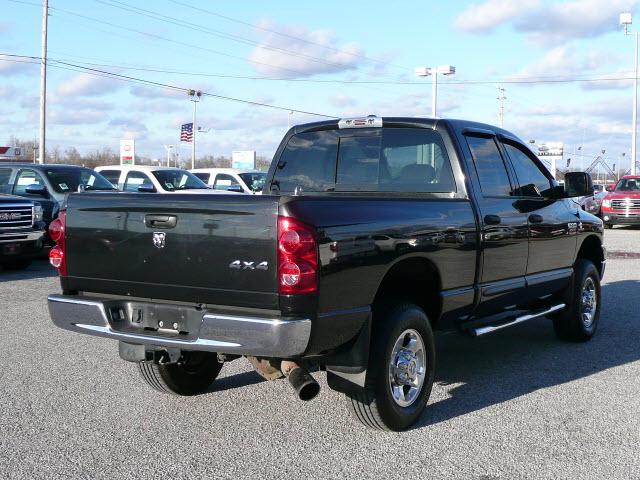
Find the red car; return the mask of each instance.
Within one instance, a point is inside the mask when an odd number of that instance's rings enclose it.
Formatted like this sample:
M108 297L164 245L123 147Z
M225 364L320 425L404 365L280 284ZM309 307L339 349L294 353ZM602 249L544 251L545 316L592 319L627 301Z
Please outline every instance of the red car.
M607 187L608 194L603 199L601 207L601 215L606 228L612 228L617 224L640 224L640 176L623 176L615 186Z

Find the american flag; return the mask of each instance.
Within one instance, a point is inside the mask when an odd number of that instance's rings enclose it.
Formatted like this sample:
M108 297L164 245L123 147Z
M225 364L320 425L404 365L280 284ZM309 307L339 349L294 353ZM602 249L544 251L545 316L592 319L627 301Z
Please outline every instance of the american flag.
M182 124L181 129L180 141L185 142L192 142L193 140L193 123L189 123L185 124Z

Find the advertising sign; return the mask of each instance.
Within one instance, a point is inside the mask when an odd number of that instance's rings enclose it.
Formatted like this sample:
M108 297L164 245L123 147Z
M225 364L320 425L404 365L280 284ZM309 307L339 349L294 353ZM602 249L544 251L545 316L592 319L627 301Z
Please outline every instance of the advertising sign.
M232 168L237 169L255 169L256 151L233 151L232 154Z
M549 165L549 169L553 177L556 178L556 170L557 162L562 162L564 150L564 144L561 142L547 142L545 143L541 143L538 147L537 155L545 164Z
M121 165L134 165L135 159L135 139L122 139L120 142L120 161Z
M10 161L14 161L18 159L22 156L22 151L21 147L10 147L0 147L0 160Z

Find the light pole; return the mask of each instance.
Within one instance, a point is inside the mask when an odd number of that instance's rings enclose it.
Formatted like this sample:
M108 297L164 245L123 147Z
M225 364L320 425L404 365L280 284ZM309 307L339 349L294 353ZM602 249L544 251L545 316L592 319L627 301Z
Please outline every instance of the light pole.
M47 53L48 12L48 0L43 0L43 8L41 50L41 67L40 90L39 133L39 163L45 163L45 152L46 113L46 87Z
M446 76L455 74L456 68L450 65L443 65L436 67L419 67L415 68L415 74L421 77L432 76L432 117L437 118L437 82L438 74L446 75Z
M172 152L175 147L174 145L163 145L167 152L167 167L170 167L171 161Z
M638 84L638 31L632 33L635 38L634 61L634 85L632 123L632 135L631 158L631 175L636 175L637 137L637 106ZM632 23L632 13L622 13L620 16L620 23L624 28L625 35L632 35L629 31L629 27Z
M292 117L294 113L293 111L289 111L288 114L288 128L291 128L292 121Z
M192 155L191 168L193 169L195 168L196 148L196 129L197 131L196 122L196 107L202 96L202 92L194 90L189 90L188 94L191 98L190 99L193 103L193 112L192 135Z

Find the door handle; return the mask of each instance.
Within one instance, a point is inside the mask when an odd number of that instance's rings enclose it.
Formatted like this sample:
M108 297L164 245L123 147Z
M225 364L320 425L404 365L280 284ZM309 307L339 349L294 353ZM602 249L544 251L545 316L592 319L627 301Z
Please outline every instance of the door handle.
M497 215L489 214L484 217L484 223L488 225L497 225L501 223L501 217Z
M173 215L153 215L149 214L145 216L145 225L150 228L154 228L167 229L176 227L177 221L177 216Z
M528 219L530 223L541 223L543 222L543 218L541 215L537 214L532 214L530 215L529 215Z

